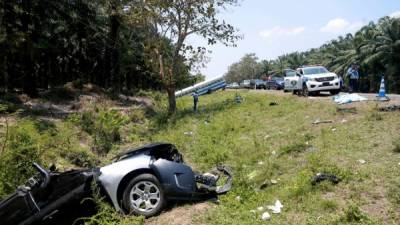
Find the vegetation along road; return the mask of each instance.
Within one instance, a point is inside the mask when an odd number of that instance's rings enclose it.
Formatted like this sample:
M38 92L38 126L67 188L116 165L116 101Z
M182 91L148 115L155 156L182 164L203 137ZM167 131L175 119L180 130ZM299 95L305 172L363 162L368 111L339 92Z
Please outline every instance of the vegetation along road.
M23 103L16 103L16 99L3 102L2 109L8 115L2 117L1 133L5 134L5 118L9 125L7 142L1 153L1 181L0 189L3 196L15 188L32 172L10 162L18 159L22 166L34 160L49 166L53 162L61 171L70 168L97 166L107 164L113 156L127 148L154 141L164 141L174 143L183 152L186 162L199 171L207 169L221 163L231 166L234 173L234 188L226 195L221 197L218 204L207 202L172 206L159 216L148 219L120 216L106 204L101 203L100 212L87 220L86 224L134 224L263 224L261 214L278 199L283 204L282 213L271 215L269 224L394 224L400 219L400 183L398 172L400 167L399 112L380 112L376 108L391 103L364 102L341 106L336 105L327 97L319 101L276 92L238 90L221 92L200 97L198 114L192 112L192 99L186 96L177 102L178 110L174 116L167 117L166 96L158 93L143 93L141 98L126 97L112 100L101 93L84 95L61 104L71 109L68 116L56 117L39 107L61 108L59 104L45 100L27 100ZM342 180L336 185L326 181L312 186L311 178L321 172L333 174ZM233 101L237 92L245 99L241 104ZM316 120L332 120L332 123L313 125ZM1 135L2 147L5 135ZM269 105L274 101L278 105Z

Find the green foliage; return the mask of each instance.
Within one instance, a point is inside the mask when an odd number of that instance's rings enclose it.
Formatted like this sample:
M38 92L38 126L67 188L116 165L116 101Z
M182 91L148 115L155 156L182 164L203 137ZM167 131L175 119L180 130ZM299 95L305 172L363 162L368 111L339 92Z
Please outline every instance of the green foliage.
M112 205L104 201L100 194L96 184L92 184L95 193L93 199L86 199L86 201L94 201L97 206L97 213L91 217L85 218L81 218L78 220L84 222L84 225L117 225L115 224L122 225L140 225L144 224L144 219L143 217L131 215L132 216L125 216L115 211Z
M350 203L348 207L345 209L344 214L342 218L343 221L348 222L355 222L366 223L371 222L367 215L361 211L357 205L353 203Z
M37 131L34 124L30 121L22 121L16 126L11 126L9 129L9 133L7 145L4 152L0 156L0 196L12 192L19 185L23 184L27 178L33 175L36 172L32 166L32 162L43 163L43 156L44 152L42 148L45 143L42 139L46 139L46 134L41 135Z
M120 132L123 125L127 124L129 118L116 110L103 108L104 107L94 107L93 109L82 113L81 115L73 115L69 117L69 120L79 126L88 133L93 136L94 141L93 146L93 150L98 153L102 155L107 154L111 149L113 144L121 141L121 136Z
M309 146L303 142L299 142L295 143L281 147L280 150L279 149L281 155L287 154L298 153L304 152L307 148Z

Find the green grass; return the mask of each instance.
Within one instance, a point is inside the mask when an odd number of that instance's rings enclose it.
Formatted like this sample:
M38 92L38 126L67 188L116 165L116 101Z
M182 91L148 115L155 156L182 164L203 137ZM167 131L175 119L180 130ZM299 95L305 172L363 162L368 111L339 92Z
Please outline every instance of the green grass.
M67 143L58 140L64 147L63 151L72 153L62 155L56 159L56 163L90 165L99 160L104 164L114 155L128 147L135 147L153 141L162 141L174 143L184 155L185 161L198 171L205 171L220 163L232 167L234 175L233 189L226 195L220 197L220 204L193 219L197 224L266 224L260 219L262 212L251 213L256 207L271 205L278 199L284 204L282 214L273 214L268 224L396 224L400 219L400 182L398 177L400 154L397 149L400 127L399 112L378 112L375 105L367 103L354 104L357 109L349 112L340 109L328 99L322 100L313 100L289 95L277 95L251 91L238 91L244 100L241 104L234 101L236 91L226 91L200 97L198 113L192 112L192 97L184 97L177 100L178 110L171 118L166 114L166 96L154 94L155 106L151 110L141 109L134 110L126 115L129 122L106 127L112 131L117 130L121 136L119 142L111 143L110 150L106 156L93 156L92 147L96 145L96 135L83 131L77 117L57 122L56 126L41 124L35 128L47 137L56 131L55 138L64 135L71 137ZM337 186L325 181L312 187L311 179L318 172L331 173L343 179ZM334 120L331 124L311 125L316 119L323 120ZM78 150L73 150L80 140L85 139L88 146L80 146ZM279 181L274 185L267 185L271 179ZM77 129L81 129L76 137L72 134ZM358 159L366 160L366 164L359 164ZM270 106L269 102L278 102L277 106ZM86 160L76 162L81 157ZM235 198L241 196L240 202ZM184 134L192 131L192 135Z

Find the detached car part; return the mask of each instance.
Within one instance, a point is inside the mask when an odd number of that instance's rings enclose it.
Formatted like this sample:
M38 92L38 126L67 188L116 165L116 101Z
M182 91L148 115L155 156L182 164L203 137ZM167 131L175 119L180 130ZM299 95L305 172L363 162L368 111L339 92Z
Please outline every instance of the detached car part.
M61 173L48 171L39 165L33 164L39 173L28 180L26 184L18 188L16 192L0 202L0 220L2 225L21 224L42 224L56 216L66 208L74 204L78 204L85 198L91 196L91 184L95 181L104 195L108 198L117 211L127 214L135 214L149 217L160 213L169 200L183 200L188 201L205 200L216 197L229 191L232 184L232 175L230 169L224 166L220 166L204 174L194 173L191 168L184 163L182 156L173 144L163 143L153 143L124 153L117 156L112 164L99 168L88 170L74 170ZM217 185L222 182L222 186Z

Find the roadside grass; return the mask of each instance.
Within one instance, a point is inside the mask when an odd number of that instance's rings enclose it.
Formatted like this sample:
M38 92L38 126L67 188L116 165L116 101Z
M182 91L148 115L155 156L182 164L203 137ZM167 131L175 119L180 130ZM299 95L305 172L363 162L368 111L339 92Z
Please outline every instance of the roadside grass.
M141 93L153 100L152 108L132 108L123 112L116 112L108 102L95 102L95 108L89 105L84 112L72 115L66 119L45 121L37 117L25 117L14 121L10 129L13 138L7 145L7 154L19 149L35 153L40 148L40 154L34 156L46 165L53 163L62 168L83 167L107 164L116 153L154 141L174 143L183 154L185 161L198 171L206 171L221 163L230 166L234 174L233 190L220 198L220 203L206 212L193 218L192 224L266 224L260 218L268 205L273 205L276 200L280 200L284 206L280 214L273 214L268 224L397 224L400 219L400 183L398 172L400 168L399 137L400 123L399 112L378 112L374 103L353 103L351 107L334 105L328 98L318 100L287 95L241 90L220 92L200 97L198 113L192 112L192 97L184 97L177 100L178 111L172 116L168 116L165 96L158 93ZM129 218L111 214L112 209L100 204L100 213L88 220L86 224L119 223L131 224ZM342 181L336 185L326 181L313 186L310 179L319 172L337 175ZM13 175L6 177L8 169L14 170L3 165L0 174L10 181ZM0 154L1 160L13 160L18 156ZM332 120L333 123L313 125L316 120ZM237 92L245 99L241 104L234 101ZM0 195L4 194L4 188L10 191L13 184L5 187L0 185ZM132 224L143 224L142 218L132 218ZM0 111L7 112L7 104ZM5 134L3 125L0 129L1 134ZM263 211L258 211L257 207L264 207ZM4 139L0 136L0 146ZM270 105L271 101L279 104Z
M220 198L221 202L218 206L195 220L207 224L265 224L260 218L263 211L257 211L257 207L271 205L278 199L284 204L282 214L272 216L268 224L396 224L400 218L399 206L392 203L398 201L396 180L400 159L400 155L394 152L392 143L400 127L399 113L378 113L372 103L354 103L358 109L338 112L338 107L328 100L319 101L287 95L281 96L249 91L239 91L245 101L239 104L234 102L235 92L229 91L200 97L200 110L196 113L191 112L192 100L189 96L178 100L179 112L168 123L160 124L151 139L170 142L177 145L195 168L205 170L217 164L225 164L232 167L235 179L232 191ZM310 180L318 172L331 173L341 178L342 182L336 185L326 182L312 186ZM323 120L334 120L331 124L311 125L316 119ZM379 212L368 212L376 205ZM272 179L279 181L276 185L268 183ZM278 102L277 106L270 106L269 102ZM358 160L365 160L366 164L361 164ZM377 194L376 189L385 192ZM381 205L379 200L388 204ZM235 198L240 195L240 202Z

